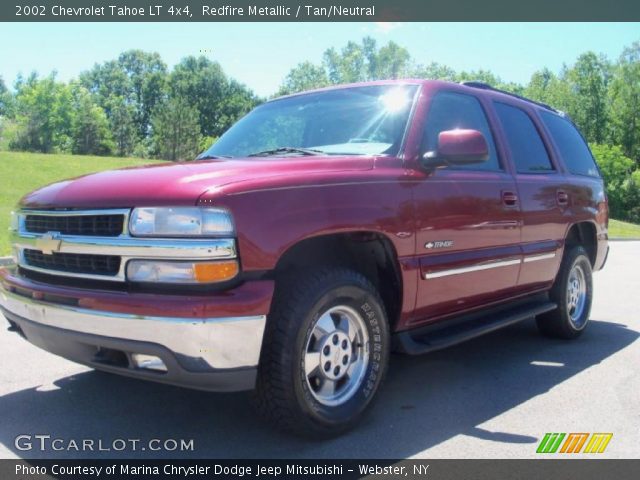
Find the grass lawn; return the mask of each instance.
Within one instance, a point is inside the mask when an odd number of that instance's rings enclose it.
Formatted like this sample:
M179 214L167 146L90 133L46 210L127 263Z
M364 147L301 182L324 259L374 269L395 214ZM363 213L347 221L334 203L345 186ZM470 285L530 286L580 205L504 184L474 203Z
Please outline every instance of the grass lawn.
M640 239L640 225L630 223L611 219L609 222L609 238L631 238Z
M29 153L0 151L0 256L5 256L10 254L8 235L9 216L11 211L23 195L37 188L60 180L98 171L151 163L151 160L128 158L104 157Z
M7 152L0 151L0 256L10 255L10 249L7 231L10 212L23 195L37 188L60 180L98 171L151 163L151 160L128 158L105 157ZM613 238L635 238L640 239L640 225L610 219L609 228L609 235Z

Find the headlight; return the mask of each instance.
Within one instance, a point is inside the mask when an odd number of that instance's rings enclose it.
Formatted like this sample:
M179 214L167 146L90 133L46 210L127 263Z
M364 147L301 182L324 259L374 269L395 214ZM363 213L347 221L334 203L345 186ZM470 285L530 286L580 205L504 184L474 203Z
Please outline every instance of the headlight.
M220 208L173 207L169 208L136 208L132 211L129 224L129 230L132 236L181 237L221 236L234 234L234 227L230 213Z
M232 279L240 272L237 260L213 261L167 261L145 260L130 260L127 265L127 277L129 281L151 283L206 284L227 281Z

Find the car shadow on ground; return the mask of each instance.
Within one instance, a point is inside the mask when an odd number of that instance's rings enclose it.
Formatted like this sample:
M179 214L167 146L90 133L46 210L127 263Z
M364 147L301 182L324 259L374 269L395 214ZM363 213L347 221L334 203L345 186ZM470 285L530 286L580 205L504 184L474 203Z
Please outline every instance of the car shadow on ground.
M406 458L458 435L468 435L497 442L518 443L536 443L538 439L513 432L491 432L477 426L554 387L611 356L636 340L640 334L617 323L593 321L581 339L570 342L546 339L538 335L533 321L527 321L449 349L421 357L393 356L389 375L375 407L355 430L339 438L322 442L302 440L276 432L262 422L252 410L248 393L220 394L192 391L91 371L59 379L53 384L58 388L24 390L0 396L0 411L3 417L0 440L7 448L23 458L323 458ZM102 439L105 446L115 439L194 439L195 450L190 452L157 452L128 450L124 452L19 451L13 443L19 434L45 434L69 440Z

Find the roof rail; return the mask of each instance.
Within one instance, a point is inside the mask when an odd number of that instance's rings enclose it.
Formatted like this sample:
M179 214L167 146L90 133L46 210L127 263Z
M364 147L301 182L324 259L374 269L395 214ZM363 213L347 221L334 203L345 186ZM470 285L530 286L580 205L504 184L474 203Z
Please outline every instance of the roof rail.
M504 90L496 88L486 83L478 81L464 81L459 84L469 87L494 91L514 97L527 102L532 103L539 106L551 111L555 113L562 114L562 112L554 108L547 104L533 100L523 96Z

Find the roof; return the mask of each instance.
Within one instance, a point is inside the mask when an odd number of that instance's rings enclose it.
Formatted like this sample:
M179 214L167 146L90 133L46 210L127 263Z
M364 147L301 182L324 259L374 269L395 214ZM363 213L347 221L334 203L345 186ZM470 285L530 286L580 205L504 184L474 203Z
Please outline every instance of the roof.
M405 79L400 79L382 80L333 85L321 88L308 90L278 97L268 100L268 102L311 93L341 89L370 86L375 85L422 85L429 84L446 86L447 84L472 88L509 96L547 110L562 116L566 116L562 111L558 110L547 104L504 90L496 88L486 83L478 81L453 82L440 80L426 79L407 78Z

